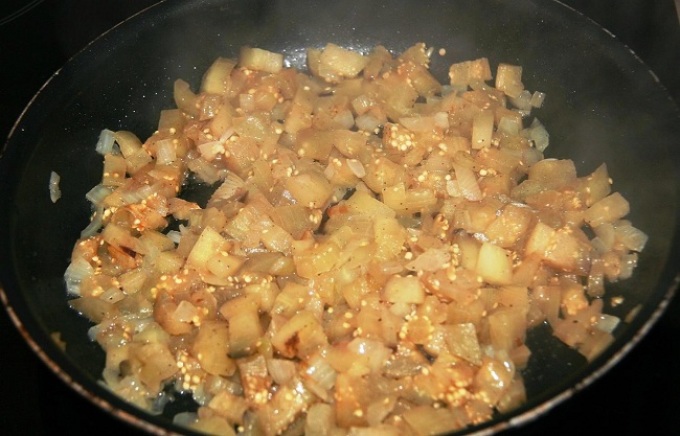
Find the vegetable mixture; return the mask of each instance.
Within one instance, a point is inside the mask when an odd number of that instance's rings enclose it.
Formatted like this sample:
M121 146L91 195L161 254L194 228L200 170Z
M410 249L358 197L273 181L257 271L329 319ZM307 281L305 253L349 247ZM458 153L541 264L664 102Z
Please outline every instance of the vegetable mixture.
M75 246L65 278L73 307L95 323L89 333L107 353L103 379L112 391L140 407L159 413L174 391L193 395L199 410L177 414L176 423L213 434L433 434L477 424L522 405L526 396L521 372L532 356L525 342L526 330L547 322L555 336L591 360L611 343L619 318L602 313L605 282L629 278L648 237L625 220L630 204L613 189L605 164L580 177L571 160L543 159L550 135L532 113L543 104L545 94L524 89L521 66L498 64L494 80L486 57L450 65L449 83L441 84L428 69L433 51L420 42L396 56L380 45L365 55L331 44L307 50L307 73L287 67L283 55L258 48L243 48L237 60L218 58L207 71L197 92L183 79L174 83L176 108L162 111L156 132L143 142L132 132L103 130L96 148L103 156L103 177L87 195L94 208L93 220ZM206 202L181 196L186 185L211 191Z

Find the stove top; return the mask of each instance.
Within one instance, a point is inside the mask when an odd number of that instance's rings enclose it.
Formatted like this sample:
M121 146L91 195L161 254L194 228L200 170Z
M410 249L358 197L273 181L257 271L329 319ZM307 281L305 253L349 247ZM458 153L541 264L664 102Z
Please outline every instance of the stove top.
M662 318L634 350L598 381L536 421L511 433L533 435L569 435L584 431L603 434L677 434L680 430L680 298L675 298ZM156 0L3 0L0 13L0 141L4 141L21 111L44 82L75 53L102 32ZM0 395L0 435L39 434L99 435L142 434L137 430L113 418L74 392L49 371L27 346L9 320L4 310L0 310L0 372L2 391ZM562 0L609 30L648 64L676 101L680 103L680 28L674 0Z

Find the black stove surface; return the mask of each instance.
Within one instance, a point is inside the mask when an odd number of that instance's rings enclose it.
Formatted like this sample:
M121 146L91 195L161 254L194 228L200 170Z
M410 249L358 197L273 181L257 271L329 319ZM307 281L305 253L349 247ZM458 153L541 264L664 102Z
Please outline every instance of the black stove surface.
M675 298L662 318L634 350L598 381L539 419L511 433L531 435L603 434L660 435L680 434L680 298ZM102 32L156 0L3 0L0 11L0 145L4 142L13 124L31 98L44 82L77 51ZM142 433L105 413L65 385L31 351L11 323L4 310L0 310L0 435L83 434L113 435ZM609 30L648 64L676 101L680 103L680 28L674 0L562 0Z

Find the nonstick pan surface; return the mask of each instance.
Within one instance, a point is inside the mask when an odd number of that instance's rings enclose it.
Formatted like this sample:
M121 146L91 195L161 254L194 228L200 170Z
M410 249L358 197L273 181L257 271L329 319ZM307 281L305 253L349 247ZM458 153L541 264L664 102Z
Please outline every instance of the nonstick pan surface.
M592 22L558 3L545 1L357 2L318 3L313 1L277 2L213 1L188 3L167 1L109 32L67 64L36 97L8 139L0 163L0 198L4 198L0 219L0 278L10 312L43 359L67 382L105 408L136 422L152 431L170 427L166 418L142 415L97 385L104 355L85 335L89 324L67 307L62 277L73 243L88 220L89 210L84 194L100 177L101 166L93 146L101 128L133 130L142 137L151 133L159 111L172 105L171 84L178 76L196 85L202 72L216 56L234 56L240 46L247 44L284 52L293 63L301 67L304 48L332 42L359 49L381 44L398 52L418 41L446 49L446 57L435 57L434 71L444 80L447 65L456 61L487 55L493 65L504 61L524 66L526 87L548 93L548 100L538 115L552 134L548 156L573 159L583 174L606 161L617 188L632 202L631 220L651 236L634 277L609 289L629 296L615 314L624 314L638 304L643 304L638 316L619 333L618 340L606 354L588 366L540 331L530 336L535 354L525 375L531 401L514 418L519 422L538 413L554 401L566 398L572 388L585 385L618 360L649 326L675 286L678 258L678 110L655 78L631 52ZM50 203L46 185L51 170L61 174L63 198L56 204ZM64 353L49 339L52 332L59 332L68 345ZM502 417L489 428L501 429L510 417Z

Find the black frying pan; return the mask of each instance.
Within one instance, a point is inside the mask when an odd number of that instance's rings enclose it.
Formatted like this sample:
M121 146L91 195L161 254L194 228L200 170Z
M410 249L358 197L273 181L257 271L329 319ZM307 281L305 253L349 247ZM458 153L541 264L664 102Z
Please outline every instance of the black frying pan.
M646 66L602 29L562 5L546 1L394 1L318 2L310 1L279 2L213 1L187 3L169 0L116 28L72 60L37 96L12 133L0 159L0 195L4 206L0 213L0 283L11 315L46 363L75 388L106 409L155 433L172 428L167 418L147 416L122 402L97 385L104 355L84 334L90 325L67 307L62 277L74 239L87 222L89 210L83 194L98 180L101 166L92 147L101 128L133 130L143 137L151 133L159 111L172 105L171 84L178 76L196 85L203 71L217 55L233 56L244 43L284 52L294 65L302 66L303 48L333 42L355 48L368 48L380 43L397 52L420 40L448 52L432 68L443 79L450 62L487 55L493 64L508 62L524 65L526 87L548 93L547 105L537 113L552 134L549 156L574 159L583 174L605 161L617 187L634 205L630 218L651 237L634 277L609 289L630 296L613 313L621 316L640 303L640 314L618 333L617 342L590 366L539 330L529 336L534 355L525 375L530 402L511 416L502 417L478 430L497 430L523 422L582 387L614 364L649 327L677 284L679 183L677 142L680 136L678 111ZM47 182L52 169L62 175L63 198L54 206L47 195ZM68 345L64 354L51 342L49 334L58 330ZM176 410L188 404L180 400L173 406Z

